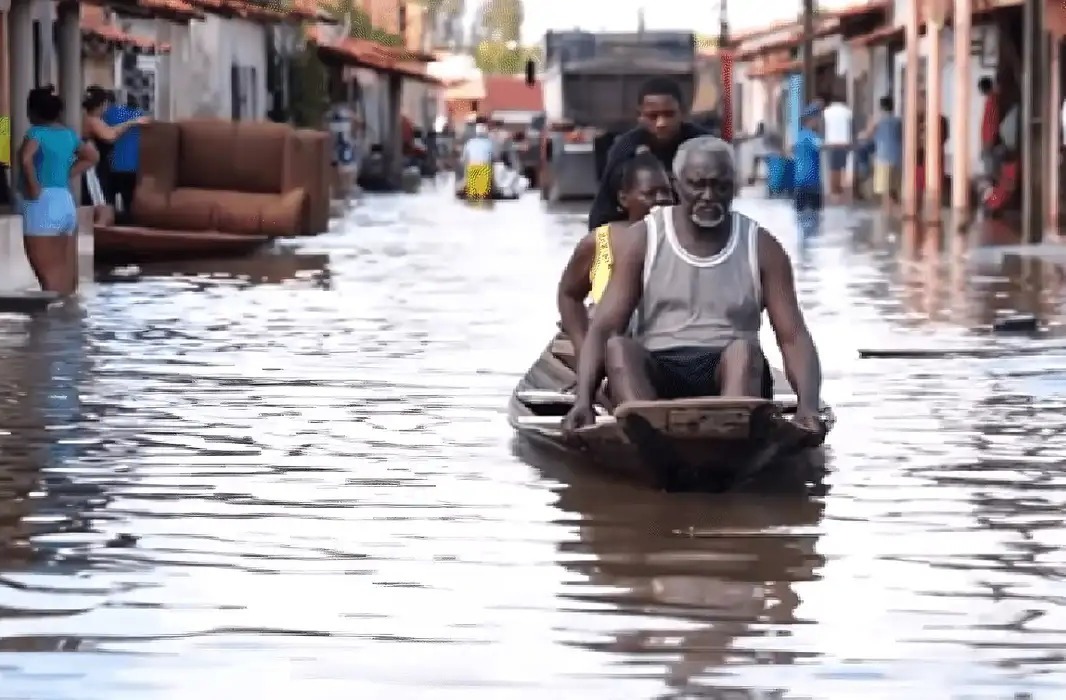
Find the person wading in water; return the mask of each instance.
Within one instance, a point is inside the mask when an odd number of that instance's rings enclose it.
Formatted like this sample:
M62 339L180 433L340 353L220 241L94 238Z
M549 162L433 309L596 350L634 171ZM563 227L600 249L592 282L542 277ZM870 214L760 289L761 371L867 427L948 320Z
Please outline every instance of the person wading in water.
M64 105L60 98L48 92L39 90L31 93L28 103L28 116L32 125L20 147L18 156L21 166L20 191L23 199L21 211L26 255L42 290L66 296L74 293L77 277L76 253L77 209L71 189L71 180L85 172L97 162L99 156L92 145L81 141L76 133L61 122Z
M620 165L634 156L640 147L647 147L660 161L668 171L680 145L690 139L710 134L706 130L684 119L683 97L679 85L670 79L658 77L646 81L638 93L638 126L618 137L611 146L607 156L598 191L590 210L589 219L589 230L593 231L606 223L626 220L626 213L619 208L613 183L616 182L614 172Z
M580 356L575 402L563 423L567 432L595 423L593 401L605 372L613 402L711 396L773 398L772 377L758 342L762 311L766 310L780 346L786 373L799 403L794 421L816 443L824 439L825 429L819 416L821 373L817 351L798 303L789 257L777 240L748 217L730 210L737 186L733 150L726 142L714 137L701 137L682 144L674 163L675 184L681 204L653 210L643 221L613 236L616 263L606 290L594 314ZM622 335L636 313L633 336Z
M628 222L606 223L583 237L576 246L559 282L557 299L561 327L573 345L575 353L579 352L589 327L589 311L584 304L589 296L594 305L599 302L606 287L615 259L610 239L615 230L624 228L643 219L656 206L667 206L673 203L673 193L668 175L658 159L648 152L641 152L620 168L620 175L616 178L615 189L620 206L627 214Z

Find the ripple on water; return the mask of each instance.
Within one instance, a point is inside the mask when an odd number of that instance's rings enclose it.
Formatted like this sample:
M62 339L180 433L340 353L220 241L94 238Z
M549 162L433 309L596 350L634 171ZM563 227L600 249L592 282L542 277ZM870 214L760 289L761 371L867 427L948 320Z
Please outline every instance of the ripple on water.
M1066 353L930 362L855 359L857 346L977 341L958 326L1018 297L1004 276L979 279L968 291L951 288L945 260L924 259L878 222L830 209L820 228L797 233L795 218L781 203L741 203L780 235L796 261L797 283L823 356L828 396L840 419L830 445L832 471L811 494L718 497L666 495L600 479L512 441L503 414L506 395L554 328L553 289L562 262L585 224L572 209L546 213L535 197L486 209L464 208L440 190L414 198L370 198L340 227L263 263L243 263L240 280L188 270L95 288L82 306L33 321L0 318L0 699L83 700L218 695L227 685L272 698L293 691L331 697L661 697L924 698L1056 697L1066 691L1064 561Z

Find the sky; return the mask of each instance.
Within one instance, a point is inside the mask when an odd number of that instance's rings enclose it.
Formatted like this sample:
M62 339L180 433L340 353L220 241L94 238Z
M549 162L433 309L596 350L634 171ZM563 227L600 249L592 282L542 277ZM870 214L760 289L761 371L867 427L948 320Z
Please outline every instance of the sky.
M700 33L717 33L719 12L717 0L524 0L523 43L538 43L548 29L572 29L576 27L591 31L629 31L636 29L639 10L644 6L645 28L650 29L692 29ZM802 6L801 0L773 0L767 3L756 0L732 0L727 4L731 27L738 30L768 24L774 21L798 16ZM856 4L856 0L820 0L817 6L826 9Z

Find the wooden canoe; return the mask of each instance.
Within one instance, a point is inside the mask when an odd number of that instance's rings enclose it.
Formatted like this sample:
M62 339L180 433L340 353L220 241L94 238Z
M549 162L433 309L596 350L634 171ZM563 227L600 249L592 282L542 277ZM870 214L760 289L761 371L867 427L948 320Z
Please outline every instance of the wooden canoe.
M184 259L237 257L250 254L270 241L269 237L205 231L190 232L184 231L155 230L139 227L113 226L97 226L94 230L94 258L97 263L133 263Z
M822 462L823 450L804 443L805 434L790 422L797 402L782 372L774 370L775 401L751 398L731 399L715 397L621 404L611 413L597 405L597 423L566 436L561 429L561 419L571 407L576 379L571 343L563 336L556 337L517 385L508 405L509 422L521 438L583 453L588 463L669 490L722 491L743 487L757 476L764 482L767 471L806 469ZM823 406L822 415L830 429L834 421L829 406Z

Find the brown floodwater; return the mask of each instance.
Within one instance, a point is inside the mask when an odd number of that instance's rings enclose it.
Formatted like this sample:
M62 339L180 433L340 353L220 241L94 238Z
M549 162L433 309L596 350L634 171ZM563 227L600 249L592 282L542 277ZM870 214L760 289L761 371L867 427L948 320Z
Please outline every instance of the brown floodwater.
M96 285L80 304L32 321L0 316L0 700L146 700L196 697L435 698L995 698L1066 697L1066 351L1056 350L1066 297L1061 268L1028 260L962 262L968 242L897 232L868 212L830 209L816 231L780 203L746 199L737 205L771 227L794 255L798 288L826 367L824 394L838 415L824 479L759 495L669 495L606 479L515 442L504 415L508 394L554 330L554 287L561 265L584 226L579 207L549 211L535 196L482 209L453 202L444 189L413 196L368 198L329 234L288 244L285 253L247 262L165 265ZM1003 356L983 359L859 360L858 347L1003 346ZM1044 337L991 339L981 329L1010 310L1038 313L1051 327Z

